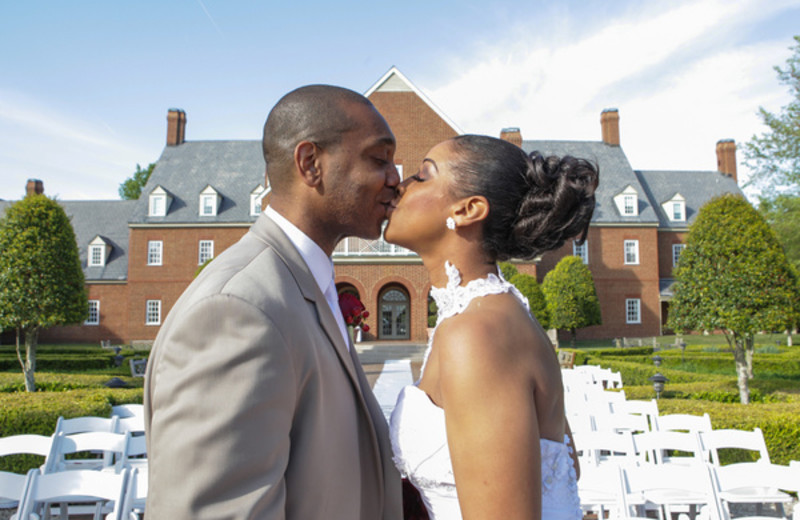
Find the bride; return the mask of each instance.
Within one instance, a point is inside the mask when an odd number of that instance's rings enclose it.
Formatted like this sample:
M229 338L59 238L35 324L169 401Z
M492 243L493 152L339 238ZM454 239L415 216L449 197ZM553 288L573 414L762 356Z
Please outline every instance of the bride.
M428 346L420 380L402 390L391 418L391 433L396 465L419 490L431 519L578 519L582 517L577 491L578 464L572 448L571 435L565 415L561 375L555 352L542 327L529 313L527 301L499 272L496 262L511 259L530 259L562 245L568 239L578 236L584 240L594 208L598 174L596 168L584 159L528 156L517 146L493 137L465 135L441 143L430 149L417 174L402 182L390 209L384 239L417 252L428 270L439 319Z

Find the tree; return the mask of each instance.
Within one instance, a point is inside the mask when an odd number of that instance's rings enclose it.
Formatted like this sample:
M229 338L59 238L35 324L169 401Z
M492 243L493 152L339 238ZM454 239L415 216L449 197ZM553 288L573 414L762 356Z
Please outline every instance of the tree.
M141 191L148 181L153 170L156 165L155 163L150 163L146 169L142 169L140 165L137 162L136 169L133 175L120 184L118 192L122 200L137 200L141 194Z
M508 280L511 283L528 299L531 314L537 319L544 329L550 329L549 316L547 309L546 299L540 285L535 277L522 273L518 273Z
M758 209L775 233L784 250L789 261L793 264L795 268L800 270L800 197L788 195L780 195L771 199L762 198L759 205Z
M509 262L502 262L498 264L504 279L510 282L511 278L518 274L519 272L516 266Z
M551 328L570 331L572 336L571 343L574 348L577 328L601 324L601 312L592 275L588 268L578 256L566 256L560 260L556 267L545 276L542 287L546 298Z
M17 353L25 378L26 391L35 391L36 349L40 330L51 326L81 323L88 315L88 301L74 232L65 211L56 201L43 195L32 195L8 207L0 223L0 328L12 328L16 330ZM20 349L20 334L24 336L25 354L24 361Z
M788 86L792 96L791 102L782 108L780 113L774 114L760 106L759 115L763 123L770 129L758 136L754 135L744 148L745 162L752 171L752 176L747 185L758 185L763 188L763 192L770 198L781 192L786 192L796 194L800 193L800 36L794 36L795 44L792 48L793 54L786 60L786 68L775 67L780 82Z
M796 322L798 307L797 297L798 283L796 273L789 263L773 231L761 215L740 195L727 194L713 199L702 207L688 233L686 244L674 273L676 281L667 326L677 331L702 330L723 332L734 354L741 404L749 403L748 379L752 376L752 358L755 333L763 331L782 331Z

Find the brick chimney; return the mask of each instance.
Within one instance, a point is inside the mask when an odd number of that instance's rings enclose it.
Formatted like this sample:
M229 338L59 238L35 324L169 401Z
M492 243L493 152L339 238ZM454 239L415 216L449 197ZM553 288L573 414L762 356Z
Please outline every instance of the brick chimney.
M26 196L39 195L44 193L43 182L38 179L28 179L26 185Z
M609 108L603 110L601 114L601 121L602 141L606 144L613 146L620 146L619 115L617 108Z
M513 127L509 127L501 130L500 139L505 140L522 148L522 138L521 133L519 128Z
M724 139L718 141L716 145L717 165L719 171L731 177L738 183L737 173L736 152L736 145L734 139Z
M176 146L184 143L185 139L186 115L184 110L172 108L168 110L167 121L167 146Z

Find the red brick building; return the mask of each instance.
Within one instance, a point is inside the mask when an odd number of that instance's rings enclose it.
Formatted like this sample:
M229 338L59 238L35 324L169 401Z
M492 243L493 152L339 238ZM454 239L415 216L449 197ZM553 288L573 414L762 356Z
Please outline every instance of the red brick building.
M71 217L83 263L90 300L90 318L85 325L50 329L42 333L42 341L111 341L147 345L154 339L164 318L193 277L200 264L218 254L240 238L255 220L270 195L259 141L185 141L186 113L170 108L167 120L167 145L138 201L65 201L61 203ZM505 128L499 135L529 151L537 150L545 154L569 154L596 162L601 173L596 209L586 244L580 248L571 243L532 262L518 265L519 270L536 276L540 282L564 255L581 255L593 274L601 306L603 325L578 330L578 338L642 337L661 334L668 310L672 270L689 226L701 205L717 194L739 191L736 180L735 143L721 140L717 146L719 171L661 171L633 170L620 146L619 113L614 108L601 113L600 141L525 141L517 128ZM370 312L368 339L425 341L427 336L428 296L430 285L420 260L414 253L383 242L350 238L337 245L334 258L339 290L356 291ZM414 173L428 149L439 142L463 132L396 68L391 69L365 93L391 125L398 141L396 160L402 177Z

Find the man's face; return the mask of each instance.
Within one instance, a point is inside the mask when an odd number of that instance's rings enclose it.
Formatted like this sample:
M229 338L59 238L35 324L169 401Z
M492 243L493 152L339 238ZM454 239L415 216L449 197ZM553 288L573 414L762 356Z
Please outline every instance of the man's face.
M383 118L373 106L352 103L346 108L356 122L355 130L345 133L340 143L321 153L324 168L323 187L329 210L328 217L334 221L330 223L342 236L356 236L369 239L378 238L387 210L395 195L395 190L400 180L394 161L396 144L394 136Z

